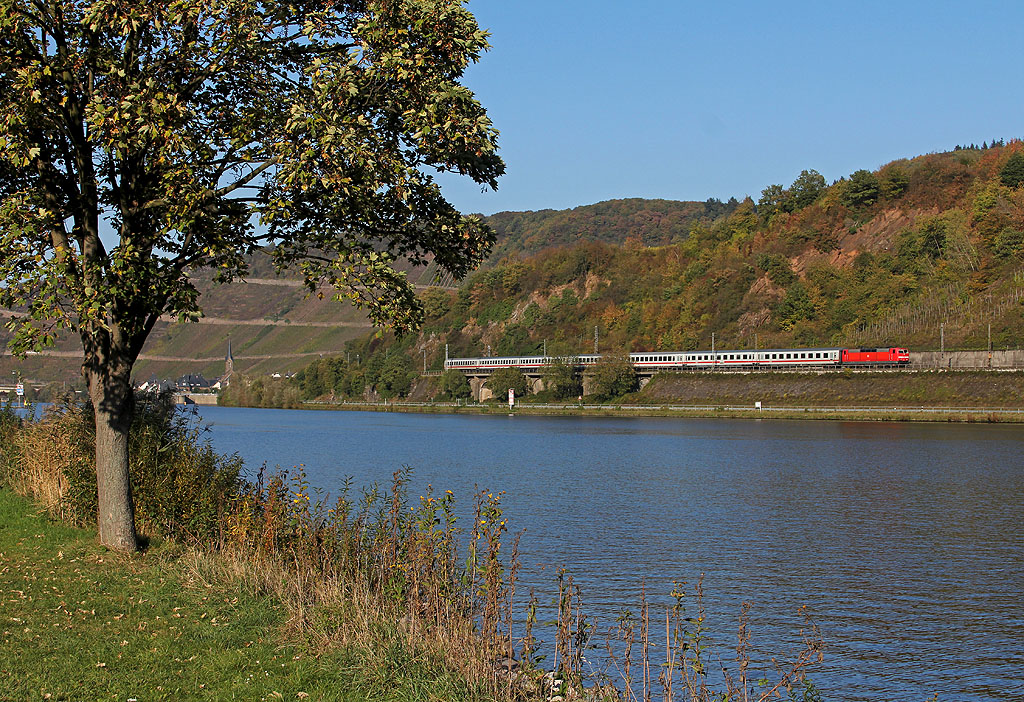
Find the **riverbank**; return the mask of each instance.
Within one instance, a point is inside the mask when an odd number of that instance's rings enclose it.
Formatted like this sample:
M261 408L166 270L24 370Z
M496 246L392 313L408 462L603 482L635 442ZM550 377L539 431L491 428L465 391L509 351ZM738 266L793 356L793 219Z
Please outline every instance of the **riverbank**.
M170 542L155 542L145 553L128 556L111 553L98 546L95 530L74 528L46 519L31 502L0 488L0 591L3 595L3 618L0 651L0 700L49 699L125 699L154 700L201 699L381 700L418 699L420 689L432 689L443 699L479 699L463 680L426 656L406 652L397 626L391 634L394 645L370 650L355 644L326 644L305 638L285 605L257 587L223 561Z
M1024 423L1024 372L966 371L921 371L917 372L839 373L668 373L656 376L640 391L611 402L595 403L586 398L579 402L542 402L520 397L513 409L503 402L361 401L318 401L301 404L304 409L463 414L518 414L544 416L608 416L776 419L802 419L857 421L976 422Z
M660 417L758 419L929 422L986 423L1024 423L1024 409L985 408L919 407L888 408L780 407L697 406L691 407L672 405L568 405L520 403L510 410L507 405L496 403L457 405L453 403L414 403L392 402L366 403L348 402L344 403L306 403L299 408L312 410L394 412L433 414L452 414L552 416Z

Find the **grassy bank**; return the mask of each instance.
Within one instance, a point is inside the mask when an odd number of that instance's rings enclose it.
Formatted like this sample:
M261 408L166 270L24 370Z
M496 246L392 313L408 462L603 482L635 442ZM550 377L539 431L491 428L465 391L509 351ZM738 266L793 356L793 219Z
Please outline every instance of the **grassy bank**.
M918 371L912 372L748 373L675 373L656 376L635 398L637 403L690 405L751 406L758 400L766 406L917 408L999 408L1017 410L1024 408L1024 371Z
M449 403L414 403L400 402L378 403L305 403L300 408L316 410L395 412L431 414L505 415L510 414L532 416L658 417L811 420L982 423L1024 423L1024 408L884 407L841 408L817 406L796 407L765 404L758 410L752 402L744 406L726 405L683 406L672 404L659 405L651 404L569 404L531 403L519 402L511 412L506 404L491 403L456 405Z
M0 648L0 700L52 699L57 700L108 699L117 700L240 699L407 700L422 699L425 688L450 699L482 699L464 681L436 661L406 654L397 626L391 633L392 645L373 651L355 645L335 646L312 645L295 625L292 614L279 599L259 591L230 564L166 541L154 545L144 554L125 556L111 554L98 546L95 531L59 525L43 516L31 502L0 488L0 595L3 599L2 644Z

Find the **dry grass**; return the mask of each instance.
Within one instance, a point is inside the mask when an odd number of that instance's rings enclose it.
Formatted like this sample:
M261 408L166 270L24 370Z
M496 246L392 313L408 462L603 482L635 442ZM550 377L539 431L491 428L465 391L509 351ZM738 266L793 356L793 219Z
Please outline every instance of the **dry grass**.
M38 422L27 422L19 430L8 432L5 443L6 483L16 493L29 498L46 509L49 514L62 521L74 523L76 518L68 498L69 484L67 467L77 463L88 462L91 457L77 436L56 415L50 415Z

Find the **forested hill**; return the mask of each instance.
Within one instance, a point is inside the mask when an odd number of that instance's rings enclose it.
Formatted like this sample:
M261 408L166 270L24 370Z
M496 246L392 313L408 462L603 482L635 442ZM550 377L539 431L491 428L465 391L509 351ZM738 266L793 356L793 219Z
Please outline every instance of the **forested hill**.
M789 185L767 185L758 199L728 205L714 220L701 216L695 203L682 203L670 210L678 219L633 236L624 222L642 220L650 202L624 201L614 236L598 225L605 204L561 213L496 214L491 223L503 229L504 242L528 251L570 238L576 242L522 258L504 257L499 265L476 272L456 291L434 289L423 292L428 319L420 338L365 337L348 343L349 356L360 364L332 362L331 380L306 387L306 392L360 393L368 385L385 395L405 392L423 364L439 369L447 346L451 356L538 354L575 354L593 350L596 327L601 351L682 350L709 348L714 333L719 348L834 345L901 345L916 349L939 349L941 334L947 349L984 349L990 341L995 348L1020 347L1024 332L1024 142L1012 141L895 161L873 171L859 170L829 186L815 170L805 170ZM317 377L323 362L303 377Z
M487 264L457 287L420 288L428 316L421 335L398 340L374 333L360 313L327 300L307 299L297 281L276 279L267 264L256 265L248 284L204 288L202 302L208 316L198 324L159 323L136 373L169 378L198 369L211 377L223 372L225 350L230 336L237 371L255 376L299 370L321 355L332 370L306 393L361 394L368 385L386 397L407 392L423 367L441 368L447 343L451 356L536 353L573 354L593 350L596 327L601 351L684 350L710 347L712 333L720 347L900 344L915 349L939 349L941 334L947 349L984 349L990 336L994 348L1019 347L1024 335L1024 142L1014 141L896 160L873 171L859 170L831 185L809 168L788 185L768 184L757 199L699 202L616 200L568 210L497 214L487 218L498 233L498 244ZM68 380L78 377L77 341L70 337L54 353L18 361L0 356L0 372L18 371L30 378ZM429 267L409 272L421 287L435 278Z
M691 227L698 222L710 223L719 217L731 213L739 204L735 198L725 202L712 198L704 202L657 200L632 198L611 200L566 210L549 210L518 212L502 212L483 218L497 233L497 241L489 261L497 262L509 257L525 257L551 247L570 245L583 241L596 241L623 245L628 239L647 245L663 245L680 241L687 236Z

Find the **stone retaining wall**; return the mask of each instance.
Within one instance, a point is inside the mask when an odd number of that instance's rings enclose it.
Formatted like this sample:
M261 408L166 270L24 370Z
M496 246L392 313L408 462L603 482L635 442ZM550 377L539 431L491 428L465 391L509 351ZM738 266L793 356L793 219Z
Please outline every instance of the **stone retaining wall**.
M910 352L911 366L922 368L1024 368L1024 350L1015 349L1013 350L997 350L990 353L986 351L948 351L944 353L935 351L929 352Z

